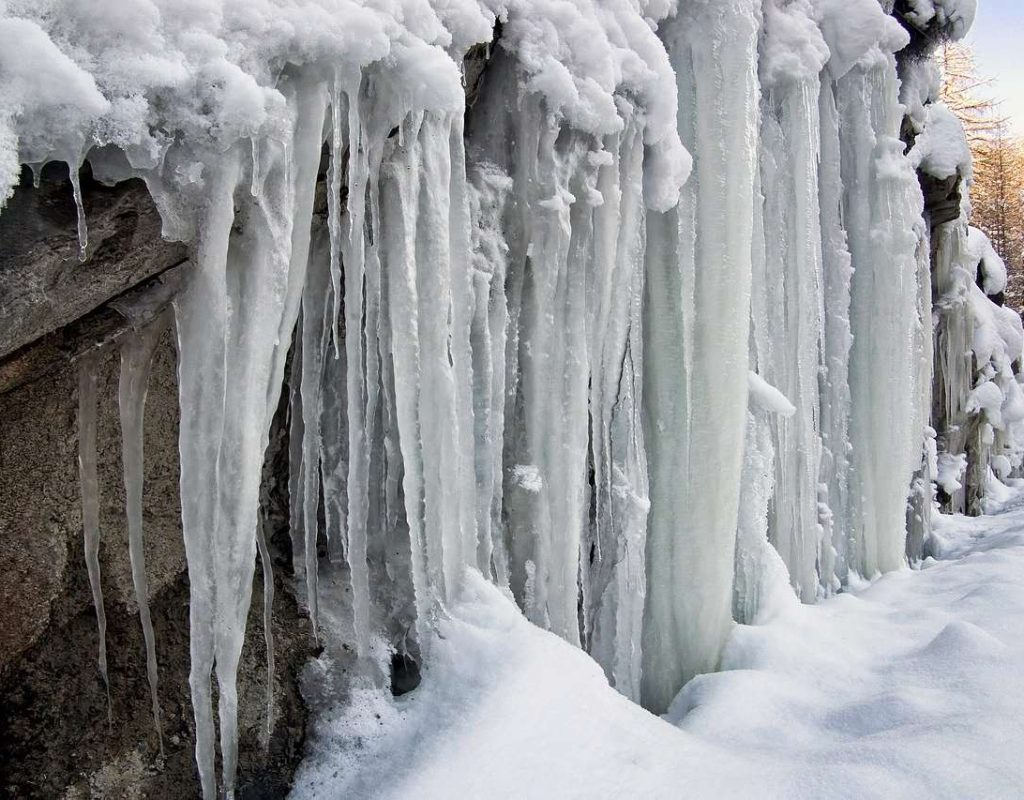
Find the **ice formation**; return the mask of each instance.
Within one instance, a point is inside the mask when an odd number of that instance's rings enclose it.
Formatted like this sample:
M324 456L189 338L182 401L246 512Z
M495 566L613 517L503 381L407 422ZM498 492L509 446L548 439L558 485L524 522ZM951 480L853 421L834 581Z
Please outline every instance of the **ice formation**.
M162 214L165 235L191 243L193 277L174 303L179 363L182 516L191 590L191 677L203 796L217 795L212 677L217 676L221 790L231 797L237 775L237 671L258 551L263 561L268 670L274 672L269 620L272 578L258 507L262 462L281 391L288 395L292 554L315 636L320 634L319 544L350 573L355 648L372 674L374 641L427 660L436 626L472 569L512 596L529 620L586 649L620 692L661 713L689 678L716 668L733 621L754 622L780 593L810 601L906 561L908 497L923 537L933 478L957 503L959 454L984 451L967 468L1002 475L1019 464L1021 320L988 300L1006 280L990 249L960 221L937 232L934 327L928 229L915 167L939 179L966 175L962 140L919 67L897 67L909 36L876 0L763 0L426 2L133 0L114 12L71 0L0 6L0 200L13 192L20 163L87 160L102 180L143 176ZM150 333L125 344L122 401L132 558L158 725L155 665L141 558L141 416ZM81 398L83 504L89 570L102 627L95 498L93 379L85 362ZM963 33L973 4L917 0L912 22ZM913 151L899 139L905 109L916 127Z
M150 686L152 709L161 752L163 748L161 718L158 689L158 666L153 628L148 603L149 593L146 573L143 532L144 428L144 412L150 370L154 351L169 322L165 315L142 330L127 335L121 347L121 371L119 385L119 403L122 437L122 453L130 559L133 583L145 642L148 681Z

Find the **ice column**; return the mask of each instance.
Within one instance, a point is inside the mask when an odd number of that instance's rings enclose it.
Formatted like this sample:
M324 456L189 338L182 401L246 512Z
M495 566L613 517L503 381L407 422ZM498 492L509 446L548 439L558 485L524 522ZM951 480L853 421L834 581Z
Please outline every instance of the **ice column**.
M607 139L604 161L596 179L602 202L594 211L594 253L588 275L587 337L590 345L590 399L593 518L584 540L581 561L585 646L604 667L616 689L632 699L640 700L642 614L646 592L645 548L649 507L647 463L642 426L642 323L646 211L643 200L643 133L634 118L628 115L624 131ZM605 153L590 155L594 161Z
M677 209L648 219L647 287L644 312L644 420L651 486L647 549L648 589L644 621L642 699L646 707L662 712L688 678L715 668L731 623L735 541L746 422L753 207L756 169L759 91L755 65L760 3L745 0L733 3L695 3L687 5L663 32L678 78L680 138L694 156L694 170Z
M853 338L850 363L851 409L850 438L853 445L852 500L850 524L851 550L847 555L849 568L866 577L898 568L904 561L906 530L906 504L913 472L919 467L924 430L917 363L922 357L920 327L931 322L920 318L918 279L922 254L920 247L923 207L919 184L898 137L902 116L894 56L878 53L853 69L837 83L837 104L840 121L843 203L854 272L851 289L851 323Z
M850 295L853 270L843 220L843 189L841 172L839 121L833 81L822 81L819 106L821 158L819 173L819 206L821 218L823 289L825 315L819 380L822 448L821 463L823 541L818 576L826 591L835 591L846 576L850 511L850 458L849 425L851 400L849 381L849 362L852 339L850 324Z
M820 49L804 56L813 63L805 73L776 74L770 53L762 57L762 82L766 88L761 105L761 188L764 198L763 214L764 248L755 259L753 332L758 372L794 404L797 412L790 416L774 416L768 420L775 443L774 499L769 508L769 532L773 543L783 557L798 595L805 601L814 601L818 592L818 568L821 531L819 520L819 476L821 452L818 370L823 335L822 254L818 166L820 155L818 103L819 87L818 71L826 51L822 40ZM795 24L776 8L766 18L768 48L787 47L789 52L811 45L777 41L776 24ZM817 28L805 17L795 17L817 36Z

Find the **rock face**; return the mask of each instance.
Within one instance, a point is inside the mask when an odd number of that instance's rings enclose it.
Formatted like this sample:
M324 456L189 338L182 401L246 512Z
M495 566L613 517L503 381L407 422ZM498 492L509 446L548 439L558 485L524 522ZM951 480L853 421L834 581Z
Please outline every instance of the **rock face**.
M144 646L129 564L118 414L119 335L166 306L185 266L186 249L160 239L159 218L140 182L130 182L109 190L82 177L90 239L87 261L79 263L71 191L65 175L47 169L38 190L25 180L0 220L0 558L6 566L0 578L0 795L13 798L192 797L199 793L193 754L193 718L189 695L188 586L180 524L178 481L176 353L171 329L163 337L154 360L146 408L144 520L145 555L157 649L165 756L161 759L150 709ZM277 669L273 734L265 751L260 735L265 726L266 658L262 628L263 585L258 568L246 647L239 673L242 739L241 797L282 797L301 753L306 714L298 690L298 674L312 646L308 623L300 613L290 589L288 553L275 553L274 631ZM78 473L78 356L99 347L98 432L102 584L107 620L111 710L97 664L98 634L84 559Z

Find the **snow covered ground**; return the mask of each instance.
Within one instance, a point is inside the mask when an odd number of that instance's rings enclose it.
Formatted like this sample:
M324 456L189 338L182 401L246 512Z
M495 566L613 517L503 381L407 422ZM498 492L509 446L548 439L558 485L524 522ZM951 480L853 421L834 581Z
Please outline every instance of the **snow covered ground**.
M685 687L664 719L651 715L610 688L598 666L582 652L531 624L490 583L470 579L461 603L441 626L431 670L418 690L397 700L371 689L352 690L352 703L322 717L292 797L549 798L807 797L1012 798L1024 792L1024 490L1010 492L994 516L977 519L946 517L939 520L936 544L942 560L928 559L920 570L894 572L857 591L811 606L778 602L757 625L735 627L727 646L723 672L698 677Z

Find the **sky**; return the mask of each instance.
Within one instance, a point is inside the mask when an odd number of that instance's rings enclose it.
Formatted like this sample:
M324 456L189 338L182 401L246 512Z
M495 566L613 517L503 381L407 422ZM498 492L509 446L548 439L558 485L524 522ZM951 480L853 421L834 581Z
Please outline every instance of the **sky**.
M988 92L993 98L1003 101L1001 108L1003 114L1009 117L1016 134L1024 137L1024 0L978 0L979 7L974 26L966 41L973 47L979 74L994 79Z

